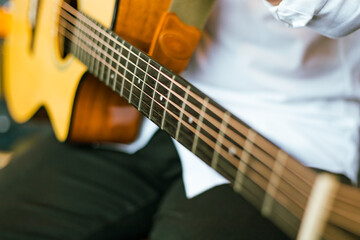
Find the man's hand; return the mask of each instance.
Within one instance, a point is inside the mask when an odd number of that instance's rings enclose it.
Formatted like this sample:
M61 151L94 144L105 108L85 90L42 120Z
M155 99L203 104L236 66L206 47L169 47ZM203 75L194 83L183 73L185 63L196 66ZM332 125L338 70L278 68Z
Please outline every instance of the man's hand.
M279 5L282 0L267 0L268 2L274 6L275 6Z

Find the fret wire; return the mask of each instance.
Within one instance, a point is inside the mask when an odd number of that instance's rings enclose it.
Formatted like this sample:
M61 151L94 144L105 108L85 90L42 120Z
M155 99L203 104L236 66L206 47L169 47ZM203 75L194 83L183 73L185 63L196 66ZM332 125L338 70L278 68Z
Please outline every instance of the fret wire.
M187 88L184 98L180 112L180 116L179 117L181 121L183 118L184 113L186 104L187 104L189 92L191 88L190 84ZM181 122L179 120L178 123L176 132L175 139L178 140L180 130L181 126Z
M117 90L116 89L117 78L118 74L116 73L119 73L120 64L117 63L118 61L119 63L121 59L120 48L118 47L116 47L115 50L118 54L118 58L116 59L117 61L116 64L116 68L114 72L115 75L112 87L113 91Z
M198 121L195 135L191 152L195 153L197 145L198 140L198 136L202 127L203 124L204 114L207 108L207 104L209 103L209 98L206 97L205 102L201 109L199 120L199 123Z
M133 76L132 77L132 82L130 92L129 102L131 103L131 98L133 94L133 87L135 84L135 77L137 77L136 72L138 68L135 67ZM138 64L140 56L137 56L137 58L135 66L138 66ZM141 79L138 76L139 80ZM136 106L135 106L136 108L138 107ZM140 51L139 54L141 53ZM132 48L131 49L132 51Z
M78 58L83 60L81 53L82 49L80 47L80 43L79 45L80 39L75 39L77 47L75 52L75 56L79 56L80 57ZM76 21L75 24L76 27L75 30L76 31L75 34L79 32L80 31L78 26L79 22L80 21Z
M95 65L94 68L94 75L98 77L101 75L99 75L100 61L96 58L94 58ZM102 49L102 43L96 39L93 39L97 42L95 43L96 45L96 52L94 52L98 55L100 54L99 52L99 48ZM96 32L94 35L96 36L101 34L99 31L97 35ZM95 28L94 31L96 31Z
M123 92L125 83L126 72L128 68L128 64L129 60L128 58L129 54L129 49L127 55L128 55L127 58L122 58L126 61L125 64L123 72L123 76L121 90L121 96L124 96ZM123 40L122 42L124 46L125 41ZM123 46L122 50L126 49ZM121 55L125 56L124 54Z
M92 29L91 33L92 31L92 33L90 37L93 39L94 39L95 43L95 46L97 46L97 40L93 37L96 36L95 31L97 30L93 29ZM94 62L96 58L91 58L89 66L89 69L94 69ZM96 47L95 47L94 48L95 53L97 49Z
M83 45L83 44L79 39L79 43L78 41L80 49L80 51L78 53L81 60L82 58L83 62L84 63L86 64L87 59L87 55L89 55L85 52L87 51L84 51L82 47ZM77 29L78 32L76 33L80 34L82 30L81 29L83 25L79 25L77 28Z
M244 178L243 178L243 174L245 174L246 174L247 168L248 168L251 157L250 152L251 152L253 147L253 143L252 143L256 135L256 133L255 132L251 130L249 133L244 145L244 148L241 154L240 159L244 160L242 165L240 160L239 162L238 169L235 179L234 188L235 191L240 192L242 191ZM240 171L243 173L242 175L241 173L240 175Z
M167 96L165 107L165 109L168 109L169 100L171 96L171 91L168 91ZM162 119L161 128L162 129L164 129L166 115L166 111L164 111ZM171 81L170 86L169 88L172 89L173 83L173 81ZM175 76L175 74L173 77L174 80Z
M109 67L108 68L107 74L106 85L110 86L111 71L111 67ZM107 51L111 50L109 51L111 51L109 59L110 62L108 64L110 65L108 66L112 66L114 51L112 51L109 47ZM111 41L109 37L108 40L111 47ZM112 42L115 43L115 41ZM109 53L108 54L109 56Z
M105 64L103 63L106 63L106 57L105 53L106 49L106 45L104 44L103 44L101 49L101 53L100 57L103 59L105 56L105 62L103 62L100 68L100 72L99 76L100 80L104 81L102 80L104 80L103 77L105 73ZM103 38L105 38L105 35L103 35Z
M105 40L106 44L102 46L106 47L103 49L104 61L106 64L103 65L103 69L102 73L100 77L107 86L108 84L108 72L110 68L109 64L110 64L107 59L110 59L109 54L108 56L109 46L110 38L104 35L103 37L107 40Z
M153 120L152 119L152 117L153 107L154 101L157 89L157 87L159 80L158 78L160 74L159 73L158 71L157 75L157 79L155 80L155 84L153 93L151 105L149 115L149 119ZM162 67L160 67L160 71L162 71Z
M218 152L222 147L225 133L227 128L229 117L230 119L230 113L227 111L226 111L223 118L220 129L219 130L216 142L216 146L214 150L213 157L211 163L211 167L215 169L216 169L216 165L217 167L219 153Z
M275 196L277 188L279 184L280 178L281 177L283 173L284 167L288 158L288 155L281 150L279 150L278 157L275 159L274 166L272 173L270 177L268 185L266 189L266 193L261 211L261 213L265 216L269 216L271 212L273 203L273 197Z
M143 93L145 88L146 82L147 77L148 79L148 75L149 65L151 60L149 57L148 64L146 66L146 72L142 86L140 96L138 108L139 112L141 110L141 106L143 98Z

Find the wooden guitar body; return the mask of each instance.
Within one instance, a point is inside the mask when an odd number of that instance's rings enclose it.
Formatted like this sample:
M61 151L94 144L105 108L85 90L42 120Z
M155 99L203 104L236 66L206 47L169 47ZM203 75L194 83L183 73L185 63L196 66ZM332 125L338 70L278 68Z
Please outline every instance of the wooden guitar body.
M30 9L33 7L30 0L14 0L14 9L12 15L11 31L5 45L5 80L4 87L8 106L14 119L19 122L27 122L42 106L46 109L56 135L60 141L70 140L80 142L104 141L121 142L125 143L133 141L136 137L138 128L141 121L140 113L91 75L86 73L86 66L70 54L63 58L61 53L58 32L60 8L62 1L58 0L44 1L39 1L37 9ZM114 14L117 14L116 19L115 32L145 52L149 50L154 33L162 15L169 8L170 0L151 0L122 0L120 6L116 5L116 0L103 1L87 0L77 2L78 9L90 16L107 28L111 28ZM28 17L30 11L37 12L36 29L32 24Z

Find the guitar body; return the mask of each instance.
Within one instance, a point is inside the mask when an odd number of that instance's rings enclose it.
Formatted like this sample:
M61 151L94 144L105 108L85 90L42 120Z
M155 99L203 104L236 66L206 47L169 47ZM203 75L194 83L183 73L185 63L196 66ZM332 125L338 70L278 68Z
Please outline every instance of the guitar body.
M59 0L49 1L41 0L35 10L30 0L13 0L14 8L12 18L11 30L7 39L4 50L5 76L4 88L8 106L13 117L18 122L27 122L43 106L46 110L56 135L60 141L70 140L80 142L104 141L121 142L125 143L133 141L136 137L138 128L141 121L140 113L91 75L86 73L87 69L84 64L70 54L63 58L62 56L58 33L60 6L63 2ZM110 29L114 14L117 13L116 19L115 32L142 50L147 52L150 47L153 35L163 13L168 9L170 1L150 0L122 0L118 6L115 0L103 1L89 0L77 1L78 9L90 16L106 27ZM28 17L31 11L37 13L35 25Z

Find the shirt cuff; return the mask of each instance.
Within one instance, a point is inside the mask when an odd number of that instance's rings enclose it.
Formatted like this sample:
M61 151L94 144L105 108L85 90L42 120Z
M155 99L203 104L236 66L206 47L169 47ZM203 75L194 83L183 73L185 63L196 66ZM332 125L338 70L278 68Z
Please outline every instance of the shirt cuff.
M290 27L304 27L306 26L314 30L323 35L334 38L344 36L360 28L360 0L354 0L341 1L335 0L283 0L277 7L270 4L265 0L263 0L275 18Z
M279 5L275 6L272 5L265 0L263 0L265 4L276 19L284 23L289 27L293 27L293 28L306 26L310 21L313 18L315 10L314 7L308 4L300 5L295 1L295 3L290 1L285 1L283 0ZM305 7L304 6L304 5L309 5ZM315 1L317 0L312 0Z

